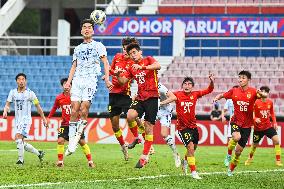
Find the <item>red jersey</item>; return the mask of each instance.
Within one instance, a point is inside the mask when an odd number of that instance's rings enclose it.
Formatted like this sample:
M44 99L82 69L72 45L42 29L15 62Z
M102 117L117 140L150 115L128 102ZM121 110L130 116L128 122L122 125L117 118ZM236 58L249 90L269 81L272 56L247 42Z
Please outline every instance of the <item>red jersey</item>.
M234 114L231 119L231 122L236 124L237 125L242 128L249 128L254 125L252 124L254 123L253 118L253 110L254 104L257 98L257 89L249 87L248 89L244 90L240 87L236 87L238 88L233 88L223 94L224 98L228 99L232 99L234 106Z
M61 126L69 126L69 124L71 113L71 100L70 95L65 95L62 93L56 97L56 98L53 106L48 116L48 118L51 118L54 114L58 108L60 108L62 112L62 119Z
M177 99L176 102L177 123L177 130L182 130L186 128L195 128L197 127L196 122L195 112L195 108L197 100L203 96L212 92L214 88L214 86L210 84L208 88L204 90L200 91L193 91L188 94L183 91L179 91L175 92L174 93Z
M276 120L274 112L273 102L267 98L265 102L264 103L261 99L257 99L254 105L254 108L255 118L260 118L261 122L259 124L255 123L254 128L257 131L262 131L270 128L273 127L270 121L270 117L272 118L273 124L276 124Z
M113 72L118 69L120 69L124 72L129 69L134 62L129 58L127 58L124 54L120 53L117 53L114 58L112 62L111 67L110 75L113 75ZM124 85L120 85L120 84L118 81L117 77L112 77L112 81L113 87L110 93L116 93L130 95L130 86L131 80L125 84Z
M138 85L137 100L145 101L146 100L151 97L159 97L158 87L158 83L157 70L136 70L131 67L127 70L129 71L122 74L129 79L133 79L132 78L136 80ZM156 60L152 57L148 56L148 57L142 59L138 64L142 66L145 66L150 65L156 62Z

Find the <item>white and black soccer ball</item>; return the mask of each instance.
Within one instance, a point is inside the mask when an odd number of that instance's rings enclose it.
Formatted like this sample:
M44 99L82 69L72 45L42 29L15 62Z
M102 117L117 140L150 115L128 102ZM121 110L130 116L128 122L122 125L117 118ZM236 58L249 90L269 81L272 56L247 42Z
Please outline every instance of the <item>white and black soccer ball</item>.
M100 10L94 10L90 15L90 19L91 19L93 20L95 24L100 25L102 25L105 21L106 19L106 15L104 11Z

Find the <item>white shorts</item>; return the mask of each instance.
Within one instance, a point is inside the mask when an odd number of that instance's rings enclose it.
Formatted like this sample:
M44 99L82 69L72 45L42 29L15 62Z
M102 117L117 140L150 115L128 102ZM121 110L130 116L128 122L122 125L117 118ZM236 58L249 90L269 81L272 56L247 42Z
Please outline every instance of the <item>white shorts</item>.
M21 123L17 123L16 126L16 132L14 133L23 135L24 138L27 138L29 133L31 124Z
M171 127L171 123L172 113L164 110L159 110L157 114L157 117L160 121L161 126L165 126L169 128Z
M230 138L232 137L231 128L230 121L227 126L226 124L227 128L227 137Z
M88 101L92 102L92 100L97 90L97 83L98 81L96 76L92 76L94 77L82 78L74 78L72 82L71 93L71 101L77 101L81 102L84 101Z

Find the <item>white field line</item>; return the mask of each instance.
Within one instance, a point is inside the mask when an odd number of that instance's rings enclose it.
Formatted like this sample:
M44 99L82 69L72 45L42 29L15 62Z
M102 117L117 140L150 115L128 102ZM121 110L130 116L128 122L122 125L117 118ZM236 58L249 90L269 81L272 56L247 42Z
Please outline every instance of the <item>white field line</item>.
M5 150L0 150L0 152L15 152L19 150L16 149L9 149ZM44 149L44 151L54 151L58 149L55 148L53 149Z
M25 184L5 185L0 185L0 188L10 188L29 187L38 187L49 186L67 184L77 184L90 183L109 182L129 181L134 180L140 180L153 179L167 177L183 176L181 175L158 175L154 176L150 176L134 177L127 178L111 179L92 180L90 181L79 181L59 182L53 182L55 183L50 182L42 183L29 184ZM273 170L263 170L253 171L247 170L249 171L242 171L236 172L233 174L238 174L257 173L278 172L284 172L284 169L275 169ZM199 175L215 175L226 174L226 172L206 172L202 173L199 173Z

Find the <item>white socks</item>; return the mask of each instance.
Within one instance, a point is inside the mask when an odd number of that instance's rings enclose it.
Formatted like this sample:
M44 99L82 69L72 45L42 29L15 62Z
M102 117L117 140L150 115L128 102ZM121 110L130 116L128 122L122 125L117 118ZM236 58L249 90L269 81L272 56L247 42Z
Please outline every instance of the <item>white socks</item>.
M24 160L24 143L22 139L16 139L17 148L18 152L18 161L19 159L22 163Z
M24 149L28 152L30 152L37 155L38 157L40 155L39 151L30 144L25 142L24 145Z
M168 145L171 149L173 152L173 153L177 153L176 146L173 140L173 139L169 134L167 137L163 138Z

